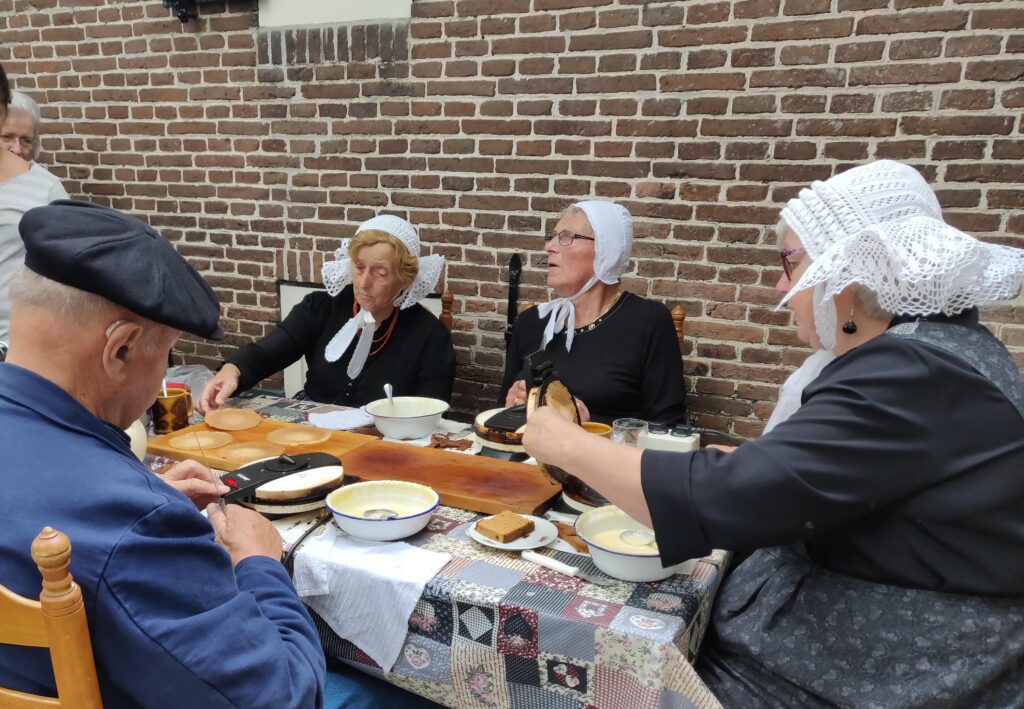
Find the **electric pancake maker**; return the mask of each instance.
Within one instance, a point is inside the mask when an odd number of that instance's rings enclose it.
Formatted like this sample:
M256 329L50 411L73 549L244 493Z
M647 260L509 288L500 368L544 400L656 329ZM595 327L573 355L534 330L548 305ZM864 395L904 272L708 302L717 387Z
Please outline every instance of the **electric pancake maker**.
M341 462L337 457L324 453L315 452L306 454L285 455L254 462L226 474L220 479L232 490L223 497L225 502L235 502L267 515L286 515L317 510L324 507L327 494L342 485L343 473Z

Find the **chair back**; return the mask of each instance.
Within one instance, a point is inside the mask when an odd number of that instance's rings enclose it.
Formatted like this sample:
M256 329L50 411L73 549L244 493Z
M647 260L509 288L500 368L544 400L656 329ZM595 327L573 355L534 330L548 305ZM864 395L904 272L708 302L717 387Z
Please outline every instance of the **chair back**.
M686 313L682 306L678 305L671 309L671 315L681 353L685 354L685 323Z
M0 585L0 644L49 648L58 694L56 699L0 688L0 706L21 709L40 707L72 707L76 709L98 709L102 707L96 670L81 591L69 572L71 545L65 534L46 526L31 544L31 555L43 578L40 601L29 600Z

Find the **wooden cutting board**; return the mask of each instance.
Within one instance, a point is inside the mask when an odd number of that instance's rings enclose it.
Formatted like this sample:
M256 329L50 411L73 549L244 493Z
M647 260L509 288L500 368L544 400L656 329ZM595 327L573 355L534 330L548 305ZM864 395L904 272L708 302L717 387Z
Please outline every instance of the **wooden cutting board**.
M194 431L218 431L204 423L198 423L172 433L150 439L147 445L147 453L177 460L193 459L204 463L209 467L232 471L248 463L228 460L217 455L218 448L198 450L181 450L173 447L168 443L171 438ZM323 452L341 458L343 454L370 442L380 440L373 436L343 431L332 431L329 439L317 444L285 446L285 454L313 452ZM234 443L266 442L268 434L275 430L301 426L306 428L307 424L288 423L264 419L260 424L253 428L240 431L229 431Z
M356 477L362 480L401 480L428 485L436 491L444 505L487 514L495 514L507 509L520 514L541 514L561 491L561 485L535 466L440 450L381 441L374 441L350 450L341 457L346 478Z

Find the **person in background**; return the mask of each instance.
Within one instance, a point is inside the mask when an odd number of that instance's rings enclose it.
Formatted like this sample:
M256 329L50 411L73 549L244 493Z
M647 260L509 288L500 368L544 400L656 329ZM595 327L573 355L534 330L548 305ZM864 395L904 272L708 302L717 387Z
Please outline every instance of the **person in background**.
M38 105L31 97L20 91L12 91L6 118L0 126L0 148L8 150L28 162L36 162L41 151L39 131L41 117Z
M0 149L0 343L7 343L9 334L10 301L8 294L8 283L24 261L24 247L18 232L18 225L23 215L34 207L45 205L55 200L69 198L67 193L58 179L36 163L29 163L18 139L18 150ZM0 65L0 125L4 126L2 135L6 135L9 107L12 101L10 86L4 69Z
M626 208L608 201L583 201L567 208L544 245L548 258L547 283L557 297L548 303L524 311L516 320L506 357L502 394L505 407L526 403L526 357L540 349L548 352L560 378L576 398L584 418L608 423L623 416L672 425L683 422L686 411L682 361L678 340L669 310L663 305L621 290L620 277L628 268L632 247L632 219Z
M203 414L219 407L233 394L247 389L305 356L308 366L305 388L299 397L323 403L359 406L381 398L384 383L392 383L395 396L423 396L450 401L454 379L455 356L451 337L446 327L419 302L435 289L444 264L442 255L420 256L420 241L415 229L408 221L392 215L381 215L360 224L353 239L345 239L334 260L324 264L323 277L327 291L308 294L269 335L236 351L207 385L196 405Z
M978 306L1013 299L1024 284L1024 250L983 243L934 218L918 216L844 233L833 220L804 221L783 244L793 262L777 285L805 340L814 332L837 356L804 391L802 407L770 432L727 453L709 448L689 453L642 451L589 436L544 406L533 413L522 440L528 453L583 480L653 531L665 566L707 554L712 548L757 549L724 581L713 611L712 629L695 669L725 706L943 706L1002 707L1020 704L1024 683L1024 379L1006 348L979 323ZM792 214L815 208L814 195L802 194L788 206Z
M821 229L826 222L830 223L838 238L849 237L872 225L890 223L918 216L942 219L941 208L935 194L919 172L907 165L889 160L880 160L847 170L823 182L816 181L809 188L801 191L799 200L793 200L782 212L776 231L781 247L792 232L799 240L810 229ZM803 391L835 357L832 344L826 346L822 342L832 342L828 326L820 336L813 328L798 331L798 336L815 351L789 376L782 386L777 404L765 427L766 433L791 416L799 408ZM803 254L780 248L782 266L787 278ZM813 259L821 254L814 252L814 242L810 240L808 255Z

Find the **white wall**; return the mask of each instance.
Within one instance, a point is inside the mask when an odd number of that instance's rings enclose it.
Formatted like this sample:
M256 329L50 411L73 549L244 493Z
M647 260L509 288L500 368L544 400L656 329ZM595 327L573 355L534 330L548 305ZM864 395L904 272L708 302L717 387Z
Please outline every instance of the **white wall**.
M404 18L410 18L411 0L259 0L260 27L303 26Z

